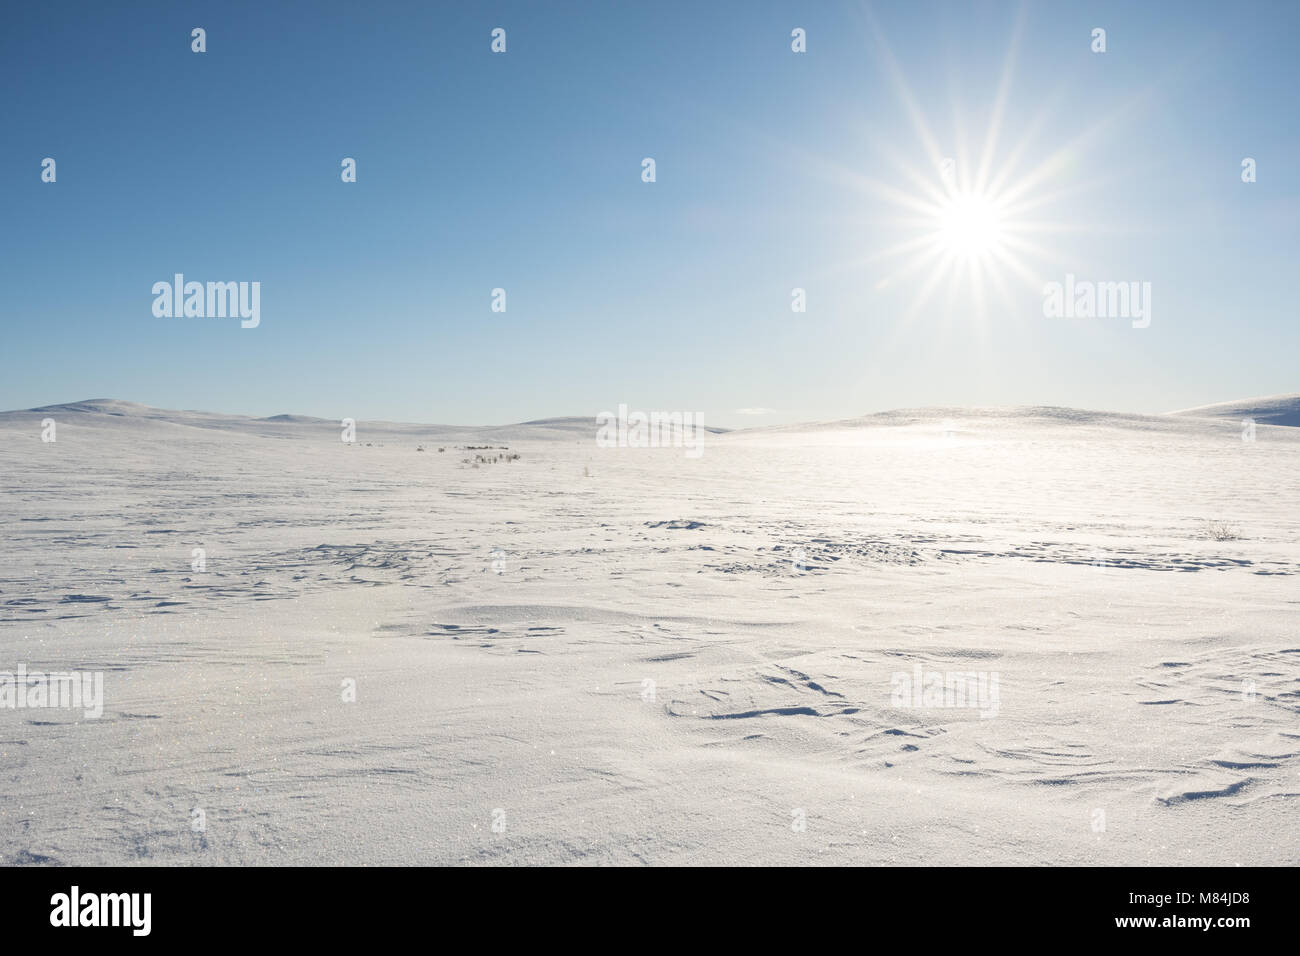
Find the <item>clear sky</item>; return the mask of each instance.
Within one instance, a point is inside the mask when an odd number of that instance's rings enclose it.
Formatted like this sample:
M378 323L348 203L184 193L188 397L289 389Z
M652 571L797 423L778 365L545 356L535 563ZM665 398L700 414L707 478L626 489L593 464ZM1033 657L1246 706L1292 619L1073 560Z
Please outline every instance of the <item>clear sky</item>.
M835 418L912 405L1050 404L1149 412L1300 389L1296 296L1300 3L1179 2L567 3L520 2L11 4L0 37L0 221L3 225L0 409L110 396L164 407L472 424L632 409L698 411L712 424L743 425ZM243 330L236 319L154 317L152 286L180 271L188 280L261 282L261 326ZM1151 326L1138 329L1125 318L1046 318L1043 287L1070 274L1086 280L1151 282ZM999 207L996 234L962 249L984 278L954 267L940 158L953 157L957 194ZM207 53L191 53L191 28L207 30ZM342 158L357 159L357 183L340 181ZM1257 160L1257 182L1241 182L1242 158ZM490 51L492 28L506 29L506 53ZM43 158L56 159L57 182L41 182ZM507 312L490 311L495 287L506 289ZM791 51L793 28L806 29L806 53ZM642 158L655 158L657 181L642 182ZM806 289L807 311L791 311L793 288ZM1106 53L1091 51L1095 27L1106 29Z

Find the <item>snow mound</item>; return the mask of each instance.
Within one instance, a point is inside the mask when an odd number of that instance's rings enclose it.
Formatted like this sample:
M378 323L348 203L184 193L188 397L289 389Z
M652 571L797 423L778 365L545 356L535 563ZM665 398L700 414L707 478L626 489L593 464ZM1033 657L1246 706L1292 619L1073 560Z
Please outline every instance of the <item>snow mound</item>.
M1239 420L1249 418L1257 423L1281 426L1300 427L1300 393L1285 394L1213 404L1176 411L1171 415L1200 418L1230 419Z

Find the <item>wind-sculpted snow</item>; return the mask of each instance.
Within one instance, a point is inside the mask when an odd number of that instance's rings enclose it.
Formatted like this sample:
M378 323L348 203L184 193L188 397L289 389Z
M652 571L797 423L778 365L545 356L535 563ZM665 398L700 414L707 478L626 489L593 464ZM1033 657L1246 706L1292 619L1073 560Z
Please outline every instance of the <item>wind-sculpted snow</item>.
M111 401L0 414L0 670L102 672L103 717L65 709L0 708L6 812L0 815L0 857L8 863L1069 863L1300 863L1294 818L1300 785L1300 513L1295 509L1300 432L1261 421L1250 442L1233 421L1044 410L916 410L827 425L712 433L697 460L672 449L598 448L590 420L551 420L485 429L359 423L351 445L332 419L175 413ZM44 419L57 421L57 441L40 440Z

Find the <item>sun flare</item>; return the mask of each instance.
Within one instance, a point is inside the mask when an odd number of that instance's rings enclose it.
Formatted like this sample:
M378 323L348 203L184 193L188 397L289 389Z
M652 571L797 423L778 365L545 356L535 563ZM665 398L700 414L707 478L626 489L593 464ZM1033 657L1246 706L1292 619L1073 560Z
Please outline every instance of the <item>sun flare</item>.
M1085 193L1102 187L1114 174L1080 179L1075 175L1091 142L1132 106L1126 103L1063 140L1051 140L1043 132L1054 115L1046 102L1035 113L1016 111L1010 104L1013 71L1024 17L1020 17L1013 31L995 95L971 108L954 93L950 111L954 119L950 133L936 134L874 19L870 20L878 62L918 141L910 146L896 133L871 128L872 164L885 167L884 175L796 149L812 170L860 194L864 201L860 220L870 245L826 266L827 273L864 271L874 293L903 298L896 322L900 330L923 312L985 330L993 323L1037 314L1046 278L1060 273L1062 262L1079 262L1076 243L1083 234L1115 231L1079 216L1078 206ZM1018 128L1016 138L1007 137L1008 127Z

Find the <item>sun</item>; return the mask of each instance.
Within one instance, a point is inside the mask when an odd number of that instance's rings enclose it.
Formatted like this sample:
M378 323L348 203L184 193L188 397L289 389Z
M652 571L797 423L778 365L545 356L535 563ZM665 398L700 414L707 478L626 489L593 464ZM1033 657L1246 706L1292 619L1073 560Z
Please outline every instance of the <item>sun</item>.
M998 256L1003 252L1003 211L997 203L978 193L952 194L939 208L937 213L938 241L945 251L956 258L983 259Z
M1030 264L1047 253L1039 239L1051 225L1029 219L1024 213L1035 205L1037 196L1026 196L1023 182L1008 188L1006 173L987 162L973 173L964 165L937 158L928 175L923 166L904 170L916 187L911 193L892 188L885 197L907 214L889 220L903 239L869 257L875 263L893 262L886 284L910 283L913 291L904 319L921 310L946 285L949 311L954 310L978 320L985 319L996 302L1010 311L1015 288L1041 287Z
M866 119L863 135L871 149L870 165L839 162L795 146L788 147L812 172L857 195L860 203L847 219L859 229L846 256L824 265L823 274L863 272L873 294L889 297L897 336L902 337L912 320L923 313L945 323L967 323L983 335L998 322L1027 321L1037 314L1046 275L1055 275L1062 262L1080 262L1077 243L1082 235L1114 233L1117 227L1094 223L1085 215L1084 196L1123 174L1118 171L1080 178L1089 146L1143 101L1124 102L1062 139L1046 135L1054 115L1052 101L1044 101L1035 112L1012 109L1012 80L1026 15L1022 7L1010 32L1010 42L995 94L968 109L958 93L953 93L951 133L936 134L872 14L866 16L872 35L865 38L917 142L910 144L898 127L883 128ZM1018 126L1016 138L1004 135Z

